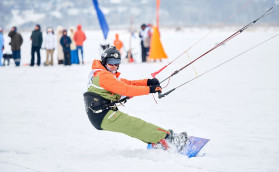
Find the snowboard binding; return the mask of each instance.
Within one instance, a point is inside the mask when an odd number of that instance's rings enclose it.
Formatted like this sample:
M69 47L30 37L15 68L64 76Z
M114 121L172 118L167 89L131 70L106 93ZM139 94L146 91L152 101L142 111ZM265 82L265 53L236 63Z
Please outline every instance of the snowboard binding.
M187 132L182 132L178 134L179 133L174 133L173 130L169 130L170 132L166 138L167 142L168 142L176 147L177 151L179 152L183 147L189 143L189 138L188 140Z

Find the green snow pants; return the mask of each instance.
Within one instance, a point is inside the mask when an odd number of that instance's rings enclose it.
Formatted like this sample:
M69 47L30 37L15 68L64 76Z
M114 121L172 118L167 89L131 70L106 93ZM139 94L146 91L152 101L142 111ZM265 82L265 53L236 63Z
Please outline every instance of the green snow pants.
M140 119L135 117L129 116L128 114L118 111L116 111L110 110L105 116L102 121L101 126L102 129L105 130L122 133L127 135L138 139L141 140L146 143L156 143L160 141L161 139L165 138L167 134L169 131Z

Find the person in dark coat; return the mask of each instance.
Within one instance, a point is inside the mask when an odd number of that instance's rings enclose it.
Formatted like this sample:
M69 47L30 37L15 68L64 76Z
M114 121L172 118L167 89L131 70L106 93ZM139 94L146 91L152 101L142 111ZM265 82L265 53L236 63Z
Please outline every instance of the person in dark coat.
M70 46L71 42L72 42L70 37L68 36L67 35L67 30L63 30L63 35L60 40L60 43L63 48L64 58L64 65L71 65L71 51Z
M146 25L144 24L141 25L141 30L139 34L139 36L141 40L141 50L142 58L142 62L146 62L147 58L146 60L147 51L145 47L144 46L144 31L146 27Z
M31 61L30 66L34 66L35 54L36 51L37 55L37 65L40 66L41 61L40 50L42 45L43 39L41 30L40 25L36 25L35 28L35 30L33 30L31 35L30 40L32 41L31 56Z
M20 66L20 62L21 56L20 48L23 42L23 38L22 38L21 34L17 33L17 27L13 26L15 27L12 27L10 32L9 32L8 36L11 37L11 42L9 44L11 45L12 55L15 62L16 66Z

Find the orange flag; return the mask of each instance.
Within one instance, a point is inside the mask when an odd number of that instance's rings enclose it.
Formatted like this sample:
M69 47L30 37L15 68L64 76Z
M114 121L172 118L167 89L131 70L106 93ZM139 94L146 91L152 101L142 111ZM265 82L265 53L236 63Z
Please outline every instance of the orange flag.
M152 33L150 49L149 54L149 59L155 59L153 60L167 58L167 56L163 48L162 44L160 40L160 37L158 29L156 26L153 26L153 33Z
M160 4L160 0L157 0L156 5L156 22L158 29L159 27L159 14Z

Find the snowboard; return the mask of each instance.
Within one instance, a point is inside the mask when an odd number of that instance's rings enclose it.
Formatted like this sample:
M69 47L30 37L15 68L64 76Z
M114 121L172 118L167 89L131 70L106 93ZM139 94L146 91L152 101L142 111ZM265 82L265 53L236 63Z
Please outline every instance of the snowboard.
M205 146L210 139L202 138L191 136L190 135L188 144L185 144L180 151L177 152L183 155L190 157L188 158L194 157L198 154L201 149ZM152 145L150 144L148 144L147 149L153 149Z

